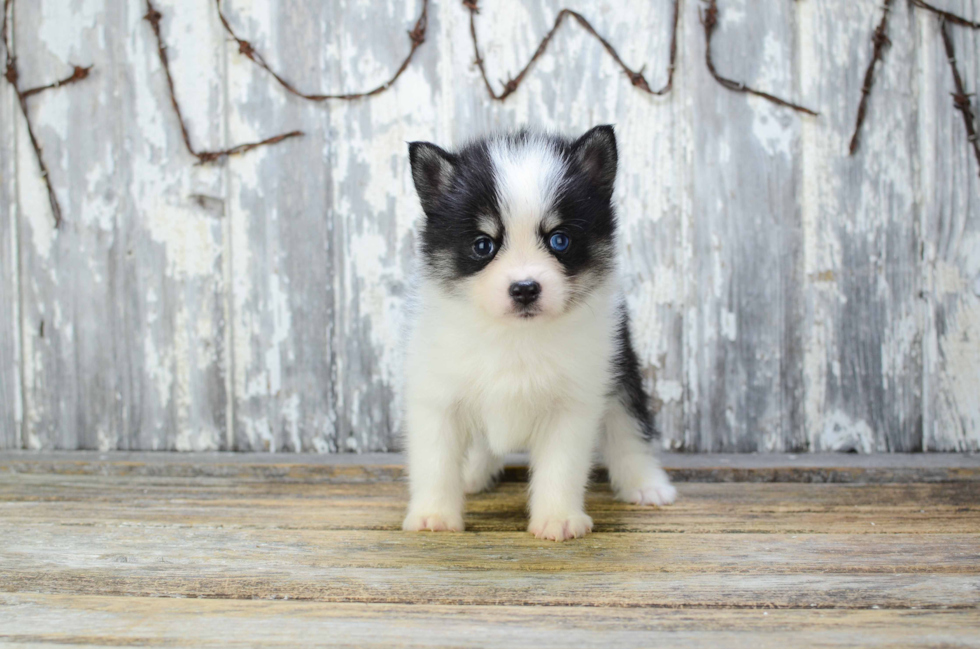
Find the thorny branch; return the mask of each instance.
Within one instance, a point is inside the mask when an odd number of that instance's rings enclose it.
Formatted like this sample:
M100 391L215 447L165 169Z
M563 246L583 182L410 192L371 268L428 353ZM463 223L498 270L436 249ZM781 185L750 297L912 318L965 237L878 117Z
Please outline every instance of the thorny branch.
M171 102L178 119L183 140L188 151L198 159L198 164L207 164L230 156L242 154L256 148L267 145L273 145L286 139L302 136L303 131L293 131L274 136L258 142L241 144L226 149L214 151L197 151L192 144L184 117L176 96L173 78L170 70L167 49L162 37L160 25L162 14L156 9L151 0L146 0L147 13L144 17L150 24L157 41L159 57L166 76Z
M423 0L422 11L413 28L408 34L411 44L411 48L399 67L391 78L375 88L366 91L341 94L327 94L305 93L299 90L274 70L269 65L259 51L255 49L249 41L241 38L236 34L221 9L221 0L215 0L220 20L226 32L235 40L238 45L240 53L268 72L286 91L298 97L315 102L319 102L327 100L354 100L369 97L387 91L398 79L409 65L417 49L424 43L427 24L428 0Z
M731 91L751 94L765 99L779 105L817 117L817 112L800 105L790 102L765 92L747 86L743 83L729 79L719 74L716 70L712 56L711 43L712 37L717 27L718 13L717 0L708 0L708 7L703 12L699 12L701 16L701 20L705 33L705 59L708 70L718 83Z
M42 149L34 132L27 104L27 98L45 91L80 81L86 78L92 66L85 67L75 66L72 75L64 79L45 85L22 91L20 87L19 74L16 64L16 59L10 47L10 35L8 31L8 20L13 8L13 0L4 0L2 27L2 40L6 57L4 77L13 87L26 123L28 133L41 173L46 185L55 228L59 228L62 221L61 208L51 182L49 173L42 154Z
M490 82L485 69L484 60L480 52L475 25L475 16L479 13L478 0L464 0L462 4L470 11L470 30L474 48L475 62L478 67L489 94L493 99L501 102L517 90L532 66L543 54L552 38L567 16L574 18L587 32L598 40L609 54L630 79L632 85L652 95L665 95L672 89L677 47L677 30L679 18L679 0L674 0L674 6L667 81L661 89L652 90L643 74L643 67L635 71L625 64L614 47L598 33L584 16L567 8L559 11L553 26L543 38L532 57L516 77L500 82L504 87L500 94L496 92Z
M859 104L855 126L849 146L849 154L854 155L859 142L859 134L866 116L868 98L874 79L873 75L875 66L882 58L884 49L891 44L887 36L887 25L891 9L892 0L885 0L882 8L883 12L881 19L873 34L872 39L874 46L872 58L866 70L862 90L862 94Z
M38 94L46 90L55 88L82 80L88 77L88 75L93 66L82 67L76 65L71 75L63 79L53 82L49 84L29 89L23 92L25 98L33 95Z
M962 26L969 27L975 29L980 29L980 22L975 22L949 12L942 10L927 3L922 0L912 0L913 4L918 7L936 14L946 21Z
M936 14L940 20L940 28L948 61L952 72L956 92L952 93L954 101L954 107L962 113L968 138L974 150L979 166L980 164L980 145L974 123L974 117L970 100L970 94L966 92L956 64L955 50L948 29L949 23L974 29L980 29L980 23L938 8L922 0L910 0L914 6ZM867 99L873 80L873 71L876 63L881 59L883 49L890 44L886 31L892 0L885 0L882 17L872 37L874 45L873 57L866 71L854 132L850 145L850 155L854 153L858 144L859 133L865 118Z
M960 74L956 65L956 58L952 39L950 35L946 18L942 17L940 27L947 57L951 70L956 91L952 94L955 108L962 113L968 139L974 150L978 165L978 174L980 174L980 144L974 124L974 116L971 105L970 95L966 93Z

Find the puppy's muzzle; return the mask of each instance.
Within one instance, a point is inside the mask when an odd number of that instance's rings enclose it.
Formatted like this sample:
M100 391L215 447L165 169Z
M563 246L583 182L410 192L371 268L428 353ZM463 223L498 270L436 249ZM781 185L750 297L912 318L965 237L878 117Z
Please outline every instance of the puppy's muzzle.
M540 295L541 291L541 286L537 281L531 280L525 280L512 283L509 288L509 293L514 302L521 306L526 307L536 302Z

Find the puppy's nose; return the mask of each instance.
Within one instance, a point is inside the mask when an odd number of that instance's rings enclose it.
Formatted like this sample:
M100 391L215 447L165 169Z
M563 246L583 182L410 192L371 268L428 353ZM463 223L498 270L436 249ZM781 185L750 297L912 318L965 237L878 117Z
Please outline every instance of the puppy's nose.
M536 301L539 296L541 291L541 287L539 283L533 280L525 280L512 283L509 288L509 293L513 300L518 303L525 306L529 305Z

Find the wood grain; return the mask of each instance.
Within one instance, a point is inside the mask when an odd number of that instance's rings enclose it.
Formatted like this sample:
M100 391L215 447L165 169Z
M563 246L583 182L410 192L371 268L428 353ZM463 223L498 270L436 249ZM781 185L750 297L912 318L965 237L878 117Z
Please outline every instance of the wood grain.
M127 480L112 477L19 475L1 480L0 592L25 593L265 599L285 598L335 602L592 606L861 608L976 607L980 594L980 524L975 482L940 485L682 485L678 505L660 510L614 503L607 491L590 494L588 506L596 521L595 533L578 543L544 544L525 533L523 485L506 482L498 491L470 499L466 519L471 531L458 534L406 534L397 529L406 499L404 483L345 484L164 478Z
M393 90L360 102L309 104L286 94L225 37L211 2L159 4L176 87L195 144L214 149L296 128L308 135L213 166L199 168L183 148L141 1L78 0L65 10L56 0L16 3L18 63L27 86L65 76L71 64L95 65L86 82L33 96L30 107L65 217L65 228L54 232L44 189L20 119L4 118L0 298L7 323L0 332L0 447L359 452L397 450L402 312L415 260L413 240L420 214L407 166L405 140L430 140L449 146L490 131L529 125L576 134L597 123L615 123L620 141L619 209L621 267L644 378L667 446L692 451L959 451L980 449L977 371L980 297L976 212L979 179L949 94L949 70L933 15L899 2L889 22L890 47L876 72L860 150L851 158L847 149L880 5L841 1L782 3L764 10L740 0L722 2L713 51L724 74L819 110L819 118L803 117L721 87L706 73L698 2L682 2L675 88L662 98L636 91L596 41L574 23L562 28L519 90L503 103L490 101L472 59L467 10L456 3L431 5L426 42ZM421 2L366 4L350 0L275 2L223 0L230 20L292 81L308 90L354 90L384 79L403 56ZM672 3L509 1L482 5L477 27L492 84L523 66L563 5L580 12L657 88L665 79ZM954 27L957 63L967 81L977 78L978 34ZM976 21L976 3L952 0L944 7Z
M336 197L331 186L333 134L329 128L332 104L303 102L285 93L267 74L238 52L235 42L227 39L223 47L230 98L227 120L230 141L249 141L301 127L308 134L280 146L265 148L228 161L230 256L227 272L232 292L231 315L233 330L233 446L236 450L336 452L336 381L334 365L337 354L332 336L335 302L332 223ZM223 2L223 10L239 31L260 49L275 68L285 70L292 83L319 88L329 83L326 74L336 57L335 4L309 3L301 10L284 11L278 2Z
M466 533L403 533L398 526L407 497L404 481L331 483L307 478L185 477L161 474L154 476L0 472L0 642L26 647L56 642L88 646L192 645L197 646L317 646L496 646L504 642L550 646L669 642L698 646L721 642L772 646L803 634L809 643L908 646L945 641L966 646L976 644L980 598L980 482L930 484L679 484L680 500L668 509L643 508L614 502L605 484L591 489L587 505L597 524L585 539L561 544L541 542L525 532L525 483L509 482L468 501Z
M107 4L94 0L55 11L50 3L19 3L18 24L40 26L20 31L22 76L34 80L51 79L67 60L92 62L96 67L85 83L32 97L32 109L65 214L64 226L55 232L26 146L18 150L23 304L26 446L30 448L130 448L203 450L224 448L223 296L221 215L209 208L222 193L220 172L193 166L182 146L140 0ZM183 52L172 61L179 95L183 97L192 135L199 143L214 144L221 138L221 79L213 70L215 46L224 42L204 6L173 12L174 4L166 3L164 33L174 51ZM47 17L54 10L59 21Z
M980 389L980 313L980 173L959 114L950 109L954 87L949 64L940 72L946 57L936 16L919 14L916 33L921 42L917 60L919 65L937 72L924 77L917 101L921 116L918 145L923 160L921 186L923 200L920 214L923 245L923 300L926 307L923 352L923 431L925 449L978 450L980 445L975 432L980 428L980 401L974 397ZM980 75L980 36L975 30L950 26L956 54L956 65L962 77L975 88ZM946 8L960 15L976 17L977 3L962 0L946 4Z
M195 525L320 530L368 529L393 531L399 529L408 494L405 482L330 484L320 482L162 477L157 478L20 475L0 477L0 504L6 520L34 524L50 520L79 525ZM825 534L968 533L980 530L980 483L929 485L850 485L680 484L681 499L673 506L659 510L625 505L614 500L606 485L593 487L586 504L600 532L759 533ZM521 532L527 527L525 485L505 482L495 492L469 498L465 523L472 532Z
M22 119L17 110L16 96L9 84L3 83L0 87L0 302L3 312L0 322L0 449L21 448L22 393L20 381L21 377L19 305L16 179L16 136L18 119Z
M974 610L920 611L861 610L857 611L815 610L656 610L584 607L550 608L544 616L536 609L508 606L449 606L257 601L197 600L21 594L0 596L0 640L26 647L68 642L80 646L145 646L151 643L205 647L237 646L268 647L308 646L313 647L466 647L509 648L528 645L542 648L674 645L711 649L718 646L780 649L795 644L804 636L808 644L828 647L853 646L858 638L862 647L979 646L980 615ZM58 630L45 627L52 618L60 621Z
M800 220L800 123L813 120L756 97L730 92L717 83L705 66L692 66L684 82L693 98L693 164L691 193L694 217L689 241L694 257L685 344L688 371L685 449L744 452L805 449L802 407L803 352L800 324L802 319L801 262L803 235ZM712 54L725 76L783 97L794 98L798 87L795 35L797 4L781 3L763 8L750 3L739 8L734 3L721 6L720 27L712 42ZM685 3L687 22L685 55L703 61L705 42L703 30L696 28L700 3Z
M834 1L800 4L801 74L804 80L803 100L821 113L821 119L803 122L803 206L806 319L803 339L805 350L805 424L810 450L864 452L922 450L922 363L920 233L916 195L918 150L915 134L918 110L912 98L917 74L912 8L908 2L891 6L887 35L895 46L888 49L876 72L858 152L847 156L865 68L872 54L871 34L882 13L880 4Z

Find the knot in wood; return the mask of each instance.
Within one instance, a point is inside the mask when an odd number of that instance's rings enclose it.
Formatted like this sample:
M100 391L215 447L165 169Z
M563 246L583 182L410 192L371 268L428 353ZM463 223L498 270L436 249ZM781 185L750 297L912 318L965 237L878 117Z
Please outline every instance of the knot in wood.
M162 18L162 14L154 7L150 7L147 12L144 18L148 21L157 29Z
M479 13L479 9L478 5L477 0L463 0L462 4L466 8L473 13Z

